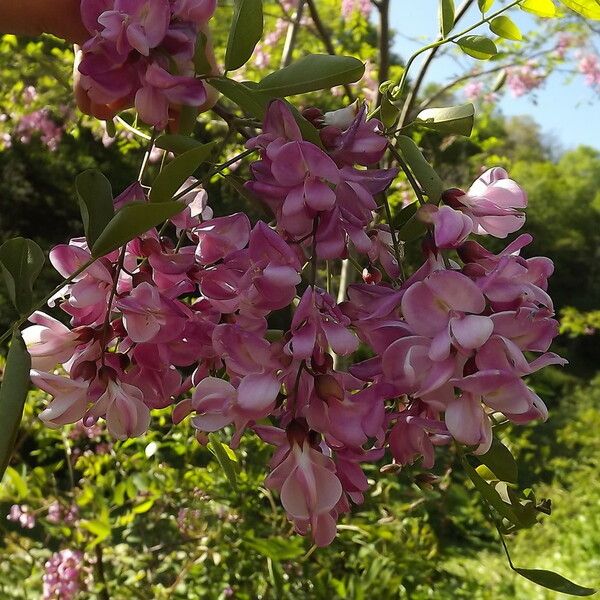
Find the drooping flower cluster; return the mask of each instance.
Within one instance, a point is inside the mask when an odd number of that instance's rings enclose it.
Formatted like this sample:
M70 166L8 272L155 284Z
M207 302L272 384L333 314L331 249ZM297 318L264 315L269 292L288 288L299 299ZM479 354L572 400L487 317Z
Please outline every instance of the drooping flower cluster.
M467 190L447 190L440 206L427 202L417 214L428 225L423 266L402 283L391 228L380 223L377 195L384 192L397 171L376 168L388 146L377 119L367 120L365 108L355 105L329 114L308 108L303 114L319 129L320 143L304 141L292 112L283 101L271 102L261 133L247 143L260 154L246 188L272 210L277 224L251 223L243 213L213 218L204 190L184 195L185 209L170 222L180 239L177 245L153 229L97 261L77 276L55 300L71 318L71 328L42 313L35 313L23 335L33 359L32 381L54 398L40 416L51 427L82 421L87 428L103 417L111 433L119 439L143 434L150 425L152 409L172 406L175 424L189 416L201 443L208 433L230 427L234 448L248 429L275 447L265 485L280 493L282 504L298 532L311 533L318 546L333 541L338 517L362 501L369 484L360 463L378 461L388 449L400 466L422 457L425 469L434 465L434 447L456 440L484 452L491 442L491 426L498 413L519 424L547 416L545 406L522 378L548 364L564 362L547 350L558 329L546 289L553 263L543 258L523 259L518 253L531 239L522 235L497 256L467 238L473 234L504 238L523 226L526 195L502 168L489 170ZM350 286L347 302L340 304L316 283L322 261L348 257L350 252L366 264L365 283ZM59 272L67 278L91 258L83 238L53 249L49 257ZM348 363L361 341L370 348L373 358L344 370L334 367L343 356ZM145 190L135 183L115 199L115 206L147 201ZM286 308L294 313L282 332L269 329ZM456 252L462 262L450 261L448 251Z
M586 84L594 88L600 88L600 57L596 54L591 52L582 55L579 60L578 69L585 77Z
M367 18L370 16L372 9L372 5L371 0L342 0L342 14L345 19L349 18L354 12L358 12L360 14L365 18Z
M520 97L540 87L544 82L547 76L534 61L526 64L508 69L507 76L507 85L510 90L513 97Z
M201 80L195 78L194 57L198 35L211 18L216 7L216 0L81 0L82 21L92 37L82 46L83 56L78 67L82 84L93 103L121 108L134 105L142 120L161 129L168 125L170 108L176 105L199 106L206 101L206 89Z
M54 553L52 556L45 564L45 572L43 576L43 600L70 600L76 597L81 588L83 553L67 549Z
M33 529L36 524L36 519L35 515L27 505L19 505L15 504L11 506L10 511L6 518L12 522L18 523L22 528L29 529Z

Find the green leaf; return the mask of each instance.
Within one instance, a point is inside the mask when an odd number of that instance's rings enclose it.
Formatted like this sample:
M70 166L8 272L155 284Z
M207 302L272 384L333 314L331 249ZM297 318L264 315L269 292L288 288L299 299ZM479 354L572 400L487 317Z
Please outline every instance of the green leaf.
M227 98L239 106L246 115L262 120L264 117L265 112L270 99L268 95L263 94L237 81L225 77L209 78L207 82Z
M159 203L134 203L128 204L118 211L94 245L92 249L92 256L96 258L103 256L121 247L133 239L182 211L186 206L180 202L163 202Z
M399 107L392 103L389 96L389 92L386 91L382 96L379 117L380 115L381 120L386 128L392 128L395 124L398 119L400 112Z
M411 242L423 236L427 231L426 225L413 214L398 231L399 238L404 242ZM413 205L419 205L416 201Z
M235 8L229 34L225 59L225 70L234 70L243 66L250 58L258 41L261 39L263 31L263 11L262 0L235 0Z
M90 249L114 215L113 196L111 184L105 176L97 170L91 169L77 175L75 185L86 238Z
M454 0L439 0L439 11L440 33L444 39L452 29L455 21L455 11Z
M504 85L506 81L507 77L507 73L506 69L502 69L498 74L491 88L492 92L498 92Z
M97 520L80 520L80 525L95 536L95 538L89 546L95 546L103 541L111 535L111 529L109 524L103 521Z
M132 512L136 514L142 514L147 512L151 509L155 502L155 498L151 498L141 503L136 505L132 508Z
M170 201L179 189L189 177L195 172L198 167L210 157L216 144L214 141L210 143L201 145L178 156L167 165L161 171L154 181L149 196L151 202L156 203Z
M10 461L16 440L30 383L31 358L19 331L14 331L4 370L2 382L0 386L0 482Z
M467 35L462 37L456 42L462 50L465 53L474 58L481 60L488 60L498 53L497 48L494 42L490 39L484 36L478 35Z
M157 138L155 143L156 147L172 152L177 155L182 154L190 150L192 150L204 145L203 143L191 137L183 135L173 134L163 134Z
M292 560L296 559L304 554L304 550L301 538L296 537L290 538L277 537L265 538L257 538L249 536L244 539L244 543L262 555L275 561Z
M478 5L481 12L484 13L488 11L492 6L494 2L494 0L478 0Z
M190 136L193 134L198 117L200 113L197 106L182 105L179 112L178 130L182 136Z
M518 27L508 16L501 15L492 19L489 25L491 31L500 37L510 40L519 41L523 39L522 33Z
M444 187L442 182L438 175L425 159L423 155L413 140L406 136L398 136L397 145L398 149L413 173L417 181L431 202L438 202L441 198Z
M442 133L463 135L467 137L470 136L474 122L474 107L471 103L458 106L442 108L432 108L423 110L419 113L415 122L425 127L438 131Z
M278 97L283 97L331 88L340 85L353 83L361 79L364 73L365 66L359 59L349 56L338 56L319 54L310 54L282 69L270 74L260 81L256 89L262 92Z
M0 248L0 266L10 299L20 315L26 314L31 309L33 302L33 285L40 273L45 261L44 253L36 243L26 238L18 237L6 241Z
M483 479L470 464L464 456L462 461L466 472L477 490L485 501L499 513L504 518L516 525L519 525L519 520L513 509L510 505L503 501L498 492Z
M115 138L117 133L116 126L113 119L109 119L105 121L105 126L107 135L111 138Z
M213 453L226 476L233 489L237 491L237 479L235 463L231 457L232 450L226 445L221 442L218 435L214 433L209 433L209 443L207 447Z
M523 0L519 5L520 8L525 11L544 18L551 18L557 16L557 10L552 0Z
M491 447L485 454L476 457L483 465L487 466L497 479L507 482L516 484L518 479L518 467L516 461L507 447L494 437Z
M600 20L600 3L596 0L560 0L563 4L572 10L587 18L594 20Z
M575 596L589 596L595 594L597 590L581 586L552 571L537 569L528 569L512 567L514 571L529 580L541 586L558 592Z
M204 32L200 32L197 37L195 52L193 59L196 75L206 75L212 72L213 67L207 58L208 37Z
M5 474L5 483L9 483L16 493L17 499L22 499L27 498L29 492L28 491L27 483L15 469L9 466L7 466Z

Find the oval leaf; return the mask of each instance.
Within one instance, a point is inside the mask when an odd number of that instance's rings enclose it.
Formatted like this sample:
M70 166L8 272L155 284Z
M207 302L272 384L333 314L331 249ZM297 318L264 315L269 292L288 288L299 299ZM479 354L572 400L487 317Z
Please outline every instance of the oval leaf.
M20 333L16 330L13 335L11 344L8 354L0 388L0 482L10 460L18 432L29 387L29 376L31 365L31 359Z
M454 0L440 0L439 7L440 32L444 39L452 29L455 21L455 11Z
M204 144L193 138L188 136L175 134L163 134L156 139L155 146L162 149L172 152L177 155L198 148Z
M214 141L197 147L182 154L166 165L156 178L153 183L149 198L151 202L158 203L170 201L184 183L196 170L199 166L209 158L215 146Z
M229 34L225 59L225 66L226 70L234 70L240 68L248 61L252 54L256 45L262 36L263 30L263 13L262 0L235 0L235 6L233 18Z
M478 460L490 470L496 477L496 478L505 482L517 484L518 475L518 467L516 461L507 447L494 437L490 449L484 454L477 456Z
M25 314L31 309L33 302L33 285L40 273L45 261L44 253L36 243L26 238L18 237L6 241L0 248L0 265L9 296L19 314Z
M470 103L452 107L425 109L419 113L415 122L423 126L443 133L470 136L474 122L474 106Z
M114 215L113 197L111 184L105 176L97 170L91 169L80 174L76 177L75 184L76 191L88 246L91 248Z
M237 478L235 465L235 461L231 457L231 453L235 458L235 455L231 449L220 441L219 436L216 434L212 433L208 436L210 440L208 446L209 450L213 453L226 476L231 486L235 490L237 490Z
M92 256L96 258L103 256L121 247L133 239L182 211L186 206L180 202L163 202L161 203L133 203L126 205L119 211L115 215L95 244L92 249Z
M241 83L225 77L211 78L207 82L227 98L239 106L245 114L263 120L270 97L267 95L261 94Z
M478 0L478 6L481 12L484 13L488 11L490 9L494 2L494 0Z
M209 43L207 35L203 32L200 32L197 37L195 51L193 59L196 75L205 75L212 72L213 67L207 57L208 55L207 49L209 48Z
M439 202L443 191L443 184L437 173L425 159L423 155L413 140L406 136L399 136L397 142L398 148L414 175L423 190L431 202Z
M594 20L600 20L600 4L595 0L561 0L562 3L569 8L587 18Z
M581 586L552 571L537 569L528 569L513 567L513 570L532 582L551 590L575 596L589 596L595 594L597 590Z
M519 5L522 10L544 18L551 18L557 15L556 7L552 1L553 0L523 0Z
M497 48L493 41L485 36L477 35L467 35L462 37L456 42L462 50L463 52L472 57L481 60L488 60L498 53Z
M491 31L500 37L510 40L519 41L523 39L522 33L516 24L507 16L503 15L493 18L489 25Z
M364 73L365 65L356 58L348 56L338 56L318 54L311 54L282 69L272 73L260 81L256 89L277 97L282 97L326 89L340 85L353 83L361 79Z

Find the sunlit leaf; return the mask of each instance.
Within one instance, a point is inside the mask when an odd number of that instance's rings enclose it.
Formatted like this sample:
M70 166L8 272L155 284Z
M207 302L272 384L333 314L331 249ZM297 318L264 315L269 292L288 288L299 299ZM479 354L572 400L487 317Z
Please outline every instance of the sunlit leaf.
M321 54L310 54L282 69L273 72L260 81L256 89L262 92L279 97L283 97L325 89L329 89L338 85L353 83L361 79L364 73L365 67L364 63L358 59L350 56L337 56Z
M225 66L226 70L234 70L240 68L248 61L252 54L256 45L262 36L263 28L263 11L262 0L235 0L235 5L232 23L230 28L225 59Z
M440 32L442 37L446 37L453 27L455 20L455 11L454 0L439 0L439 14Z
M561 0L562 3L569 8L587 18L594 20L600 20L600 3L596 0Z
M465 53L474 58L481 60L488 60L497 54L498 50L494 42L490 39L484 36L478 35L467 35L462 37L456 42L462 50Z
M504 15L497 16L490 23L490 30L498 36L509 40L520 41L523 39L522 33L516 24L508 17Z
M406 136L398 136L397 147L401 154L413 173L417 181L431 202L439 202L443 191L443 184L437 173L426 160L421 152L413 140Z
M421 111L414 122L423 126L443 133L470 136L474 122L474 107L471 103L462 105L442 108L431 108Z
M519 5L520 8L525 11L540 17L547 18L555 17L557 14L557 10L552 0L523 0Z

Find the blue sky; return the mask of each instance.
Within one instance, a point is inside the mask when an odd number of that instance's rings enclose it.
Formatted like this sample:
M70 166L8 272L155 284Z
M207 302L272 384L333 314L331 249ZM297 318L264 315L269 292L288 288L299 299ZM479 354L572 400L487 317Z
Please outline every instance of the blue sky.
M568 75L555 72L535 95L536 105L531 95L515 99L509 93L505 93L499 105L504 115L532 115L541 126L543 132L558 140L564 150L584 144L600 148L600 96L585 84L583 77L577 75L566 81ZM417 49L434 40L438 33L437 10L439 0L391 0L391 25L398 33L395 39L395 49L404 59ZM486 63L468 57L460 58L461 68L453 58L442 57L433 62L426 81L442 82L451 80L478 63L484 68ZM513 9L508 13L517 22L524 34L536 24L531 16L517 9ZM479 19L479 12L475 9L471 15L466 15L461 23L464 28ZM416 38L420 41L410 41L403 36ZM416 70L421 59L417 59Z

